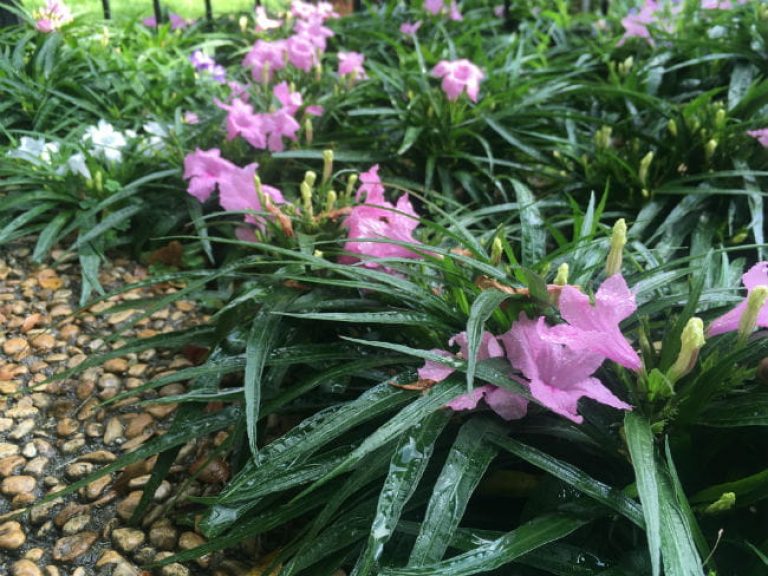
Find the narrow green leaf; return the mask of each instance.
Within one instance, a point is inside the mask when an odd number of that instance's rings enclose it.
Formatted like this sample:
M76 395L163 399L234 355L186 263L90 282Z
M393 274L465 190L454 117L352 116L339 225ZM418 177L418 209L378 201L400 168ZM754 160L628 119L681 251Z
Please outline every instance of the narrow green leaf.
M435 319L433 315L425 313L407 311L389 310L381 312L365 312L351 313L332 312L324 313L320 312L314 313L293 313L283 312L282 315L298 318L314 320L356 323L363 325L372 324L387 324L421 326L427 325L434 326L443 326L443 324Z
M468 502L490 463L496 456L498 448L488 440L502 433L504 426L497 418L476 416L467 421L462 427L449 453L445 464L435 484L421 527L409 559L408 568L414 568L440 561L445 553L456 529L464 514Z
M468 351L466 379L467 387L467 391L471 391L473 387L477 363L477 356L481 344L485 323L488 319L510 295L496 290L483 290L473 303L471 307L467 324L467 329Z
M32 256L33 262L41 262L49 252L51 248L59 239L58 234L66 223L72 216L72 212L63 211L56 215L45 227L39 234Z
M403 568L389 568L382 571L379 576L470 576L476 574L486 573L506 565L523 555L564 537L586 524L588 520L561 515L552 515L535 518L496 540L482 544L469 551L444 561L420 566L410 566Z
M105 233L117 226L124 225L125 221L142 210L142 207L137 205L131 205L118 210L110 214L99 222L94 226L86 229L82 229L80 234L77 239L70 248L73 251Z
M711 404L702 413L696 424L710 427L729 428L749 426L768 426L768 393L752 393L741 396L735 395Z
M544 258L546 254L546 233L543 219L533 194L527 186L518 180L511 180L515 191L517 201L520 208L522 254L521 261L523 266L532 268L538 265Z
M397 151L397 155L402 155L410 149L417 141L419 137L423 130L423 126L408 126L405 131L402 143Z

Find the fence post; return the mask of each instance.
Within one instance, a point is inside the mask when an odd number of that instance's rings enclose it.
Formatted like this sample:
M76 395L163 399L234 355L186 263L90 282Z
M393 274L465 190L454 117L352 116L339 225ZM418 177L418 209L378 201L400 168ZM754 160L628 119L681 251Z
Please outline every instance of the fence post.
M209 23L213 22L213 17L211 0L205 0L205 8L206 18Z
M7 2L0 0L0 27L11 26L19 23L19 17L9 8L13 7L18 8L18 5L12 0Z
M110 0L102 0L102 5L103 9L104 19L107 20L111 19L111 13Z
M156 29L158 29L162 21L162 16L160 4L159 0L153 0L153 6L154 14L156 21Z

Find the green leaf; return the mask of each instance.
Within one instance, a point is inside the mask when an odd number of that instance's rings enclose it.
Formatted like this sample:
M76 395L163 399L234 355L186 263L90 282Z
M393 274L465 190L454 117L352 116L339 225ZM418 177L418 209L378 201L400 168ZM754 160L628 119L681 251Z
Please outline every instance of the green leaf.
M523 266L533 268L543 260L546 254L546 233L543 219L535 198L529 188L517 179L512 181L520 211L522 254L521 261Z
M372 324L387 324L421 326L426 325L444 327L443 323L438 321L433 315L425 313L406 311L388 310L381 312L341 313L342 312L314 313L294 313L282 312L281 315L304 319L327 321L356 323L361 325Z
M505 436L501 436L493 439L498 446L514 454L534 466L550 474L619 513L640 528L645 528L642 509L635 501L624 494L621 490L605 484L593 478L578 468L526 444Z
M413 494L426 469L435 447L435 443L450 418L450 411L442 410L433 413L422 422L403 433L392 456L388 474L379 494L376 512L365 548L359 558L350 576L365 576L372 574L385 545L391 537L400 519L404 507Z
M768 393L749 393L751 394L729 396L724 400L712 403L703 412L698 420L697 424L710 427L727 428L732 428L748 426L768 426Z
M486 290L481 292L472 305L469 315L467 327L468 353L466 379L467 387L467 391L471 391L473 388L476 369L478 352L481 344L485 323L488 319L510 295L496 290Z
M388 568L380 572L380 576L469 576L493 571L540 547L564 537L586 524L588 520L562 515L549 515L533 519L498 539L480 545L472 550L451 558L445 561L419 566L410 566L403 568Z
M127 206L110 214L93 227L85 228L81 228L81 233L70 248L73 251L118 226L122 226L132 216L141 211L143 207L136 205Z
M59 239L58 235L62 228L73 215L69 212L64 211L56 215L45 227L39 234L32 256L33 262L41 262L48 253L51 248Z
M410 149L417 141L419 137L423 130L423 126L408 126L405 131L402 143L397 151L397 155L402 155Z
M627 412L624 419L625 433L627 444L631 457L635 475L638 492L642 505L652 569L653 576L659 576L661 567L661 512L659 498L659 489L657 477L654 438L649 422L643 417L633 412Z
M498 448L488 440L502 433L505 427L497 418L475 416L466 422L460 430L435 485L418 535L409 559L408 568L414 568L440 561L445 553L456 529L463 516L469 500L490 463L496 456Z

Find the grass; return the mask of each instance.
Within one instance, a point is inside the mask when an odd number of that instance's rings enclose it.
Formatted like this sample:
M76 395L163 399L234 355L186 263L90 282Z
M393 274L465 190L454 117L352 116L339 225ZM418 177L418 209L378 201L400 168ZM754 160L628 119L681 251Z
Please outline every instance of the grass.
M110 0L112 17L119 20L132 19L153 15L153 7L152 0L132 0L128 2L121 0ZM176 13L186 18L201 18L205 16L205 5L204 0L161 0L161 8L168 12ZM67 4L77 16L96 19L103 19L102 5L101 0L67 0ZM249 11L254 7L254 0L211 0L214 16L229 13ZM45 4L44 0L28 0L21 3L25 8L32 10Z

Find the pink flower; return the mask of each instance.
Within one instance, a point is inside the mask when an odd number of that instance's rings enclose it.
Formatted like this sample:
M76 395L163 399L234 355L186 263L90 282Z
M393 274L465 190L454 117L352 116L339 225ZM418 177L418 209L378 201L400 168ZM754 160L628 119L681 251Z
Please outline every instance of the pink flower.
M322 116L324 112L324 108L320 105L310 105L305 108L305 114L312 116L318 116L316 117Z
M366 193L365 204L354 206L342 225L348 230L348 240L344 247L345 251L371 257L384 258L417 258L420 256L404 246L385 242L372 242L363 240L387 239L410 243L417 243L412 234L419 223L418 216L412 206L407 194L403 194L394 205L384 199L384 188L378 176L378 165L374 165L367 173L361 174L360 179L362 183L356 197L359 202L362 193ZM359 259L345 254L338 260L343 263L354 263ZM364 266L373 268L380 267L378 262L364 262Z
M143 19L142 22L143 25L149 28L156 28L157 26L157 20L154 15Z
M290 10L292 15L299 19L304 20L324 22L325 20L333 18L338 18L339 14L335 12L333 5L328 2L322 1L315 4L298 0L292 0Z
M311 42L304 37L299 35L295 35L288 38L286 42L288 57L289 62L295 67L306 72L310 71L317 61L316 48Z
M653 44L648 26L656 21L657 17L657 13L660 9L659 4L654 0L645 0L645 2L640 10L627 15L621 22L625 32L618 45L623 44L627 38L633 37L644 38L651 44Z
M184 160L184 179L189 179L188 193L201 202L205 202L213 192L218 182L233 165L228 161L220 157L221 153L219 149L213 149L206 151L198 148L195 152L187 155Z
M348 75L354 80L363 79L367 78L363 65L365 59L364 55L357 52L338 52L339 65L338 68L338 75L343 76Z
M257 40L242 62L243 66L250 69L253 79L260 82L265 80L270 81L274 72L284 68L286 64L287 52L286 42L282 40L271 41ZM263 69L267 66L266 78Z
M768 148L768 128L764 128L762 129L746 131L748 135L754 138L764 147Z
M461 60L450 61L444 60L439 62L432 71L432 76L443 79L441 85L449 101L456 101L464 90L472 102L477 102L480 82L484 79L484 74L479 68L467 59L459 59Z
M500 4L495 6L494 5L493 11L494 15L499 18L503 18L505 13L505 8L504 4Z
M254 148L261 149L267 149L266 132L262 115L254 113L252 106L239 98L234 98L231 105L226 104L217 100L216 105L228 112L226 121L227 133L227 140L233 140L235 137L240 136L251 144Z
M186 111L183 115L183 122L190 125L194 125L199 123L199 116L194 112L190 111Z
M272 19L267 15L266 9L262 6L257 6L255 9L256 32L261 32L281 27L282 25L282 20Z
M423 23L421 21L417 21L413 23L407 22L403 23L400 27L400 32L406 35L415 35Z
M449 19L453 21L462 21L463 17L460 11L456 0L451 0L449 7Z
M578 414L578 400L585 396L603 404L619 409L630 410L631 406L620 400L597 379L591 376L604 361L603 356L571 348L560 343L552 334L553 328L546 325L543 317L533 320L528 320L522 312L520 317L508 332L500 337L506 350L508 358L514 367L520 370L527 380L532 396L541 404L556 413L578 423L583 422L583 417Z
M194 20L188 20L183 17L179 15L174 13L170 13L169 16L170 27L172 31L173 30L182 29L191 25L194 23Z
M482 400L494 411L506 420L520 419L526 415L528 402L525 398L508 390L491 385L475 387L471 392L460 396L445 405L455 411L459 411L475 409ZM449 366L430 361L426 361L425 365L418 370L419 378L440 382L453 373L454 369ZM486 331L482 337L477 359L482 360L504 356L504 351L495 337ZM449 345L459 345L461 357L467 359L469 352L466 331L456 335L449 340ZM453 355L443 350L436 349L431 351L445 357L453 357Z
M719 9L724 10L731 9L735 6L731 0L702 0L702 9ZM738 4L744 4L749 0L738 0Z
M303 99L301 93L297 92L292 92L287 82L283 81L275 86L273 89L273 93L280 103L285 111L292 115L303 105Z
M334 37L334 32L317 21L310 21L296 20L294 27L295 34L304 38L321 52L325 51L327 43L327 38Z
M713 321L708 328L708 335L712 336L738 330L741 318L747 307L748 296L743 301L731 310ZM762 261L751 267L742 277L742 282L749 292L759 286L768 286L768 262ZM768 328L768 303L760 309L756 323L758 327Z
M424 9L431 14L437 15L443 10L444 6L444 0L424 0Z
M293 116L284 109L281 109L269 114L264 115L264 121L266 130L268 134L267 139L267 146L270 151L279 152L284 150L283 137L287 138L293 141L297 139L296 133L300 128L300 126Z
M73 21L73 17L70 9L60 0L47 0L45 6L34 12L34 17L36 21L35 26L38 31L45 33L49 33L57 30Z
M552 327L552 334L560 344L565 344L572 350L600 355L634 371L639 371L642 367L642 363L638 355L620 331L619 323L637 310L634 294L629 289L621 274L614 274L603 282L595 295L595 305L591 305L589 297L573 286L567 285L562 288L559 299L560 314L568 324Z

